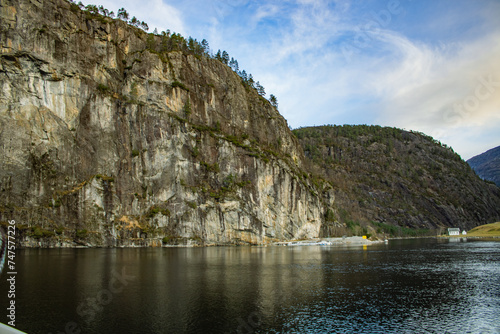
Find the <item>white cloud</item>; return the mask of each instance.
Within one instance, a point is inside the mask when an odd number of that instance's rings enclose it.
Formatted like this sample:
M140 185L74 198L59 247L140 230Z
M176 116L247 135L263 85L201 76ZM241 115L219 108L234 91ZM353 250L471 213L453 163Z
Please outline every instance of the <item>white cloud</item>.
M420 78L406 83L402 80L396 80L392 86L394 94L386 94L380 104L378 123L418 130L428 134L445 143L454 147L465 159L497 145L500 141L500 78L500 50L498 38L494 35L485 37L471 44L463 44L456 54L448 55L440 50L434 50L431 56L420 58L422 62L427 63L429 71L422 71ZM400 63L404 64L412 56L408 57Z
M386 83L386 92L381 102L379 121L384 124L388 124L416 129L426 132L438 133L465 126L485 126L498 116L500 112L500 58L500 39L495 33L472 43L461 45L457 52L451 55L444 49L432 50L425 47L415 49L403 47L410 51L396 64L392 65L399 76L395 78L393 74L384 75L380 73L380 80ZM405 74L409 78L405 82Z
M266 5L259 6L257 10L253 15L252 20L254 25L258 24L260 21L270 17L272 18L274 16L278 13L280 13L280 7L276 5L272 4L264 4Z
M443 142L452 145L459 153L472 151L474 147L485 147L496 138L491 124L499 125L500 105L500 86L468 113L452 114L454 104L472 103L481 79L492 75L494 83L500 81L500 29L495 15L500 5L494 1L484 0L469 6L469 10L480 9L474 14L432 5L425 13L419 11L420 4L401 3L406 13L392 16L388 24L373 25L373 10L377 13L386 9L388 2L363 3L348 1L297 0L256 2L244 0L222 0L208 3L191 0L175 3L175 7L158 0L146 0L140 3L130 0L113 5L115 1L105 0L103 5L114 11L123 6L133 15L147 22L151 28L168 29L200 39L207 38L214 49L225 49L239 61L240 67L250 73L266 87L266 92L277 96L281 111L293 127L326 123L377 124L418 130L435 136ZM479 145L481 130L490 131L491 135ZM347 57L342 45L351 47L355 52ZM408 19L422 19L417 30ZM456 27L462 28L460 36L453 32ZM454 38L435 38L434 31L442 36ZM440 15L436 10L442 10L444 15Z

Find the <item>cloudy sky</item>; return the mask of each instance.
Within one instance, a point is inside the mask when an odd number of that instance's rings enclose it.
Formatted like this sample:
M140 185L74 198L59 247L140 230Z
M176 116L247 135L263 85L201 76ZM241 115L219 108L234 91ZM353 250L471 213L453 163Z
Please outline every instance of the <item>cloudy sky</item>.
M148 23L151 31L156 28L160 31L168 29L199 40L208 39L212 51L225 50L239 62L240 68L252 74L265 87L267 94L277 95L280 111L292 127L328 124L374 124L404 128L423 132L453 147L465 160L500 144L500 0L287 0L283 1L213 0L112 0L88 1L82 2L101 5L116 12L124 6L130 14Z

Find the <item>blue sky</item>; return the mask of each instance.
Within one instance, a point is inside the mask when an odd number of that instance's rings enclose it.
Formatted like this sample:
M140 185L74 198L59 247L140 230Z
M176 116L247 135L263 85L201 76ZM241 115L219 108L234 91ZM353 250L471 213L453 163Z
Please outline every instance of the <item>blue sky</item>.
M328 124L374 124L404 128L423 132L453 147L465 160L500 144L500 0L342 0L332 1L310 0L268 1L229 0L211 1L189 0L103 0L83 2L101 5L115 11L124 6L130 14L148 23L152 32L155 27L160 31L168 29L200 40L207 39L212 50L225 50L239 62L240 68L252 74L265 87L267 94L277 95L280 111L292 127Z

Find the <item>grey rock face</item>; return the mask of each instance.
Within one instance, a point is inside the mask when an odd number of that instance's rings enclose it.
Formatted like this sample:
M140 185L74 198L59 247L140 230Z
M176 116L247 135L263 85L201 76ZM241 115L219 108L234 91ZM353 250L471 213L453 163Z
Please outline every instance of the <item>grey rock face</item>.
M1 0L0 140L1 219L16 219L22 235L22 244L28 246L67 246L82 245L115 246L178 244L219 244L260 243L319 235L324 205L317 191L300 170L303 159L302 150L283 118L268 102L243 84L237 74L217 60L174 52L160 54L147 48L147 34L118 20L90 18L63 0L13 1Z

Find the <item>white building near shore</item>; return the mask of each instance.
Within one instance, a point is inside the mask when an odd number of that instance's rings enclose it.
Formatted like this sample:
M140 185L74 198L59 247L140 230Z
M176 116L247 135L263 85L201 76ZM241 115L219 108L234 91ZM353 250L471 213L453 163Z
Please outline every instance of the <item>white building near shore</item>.
M451 236L460 235L460 228L448 228L448 235Z

